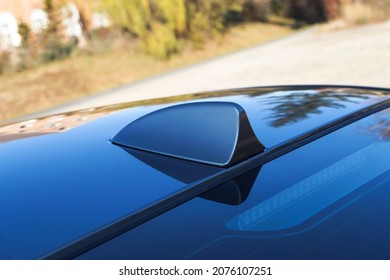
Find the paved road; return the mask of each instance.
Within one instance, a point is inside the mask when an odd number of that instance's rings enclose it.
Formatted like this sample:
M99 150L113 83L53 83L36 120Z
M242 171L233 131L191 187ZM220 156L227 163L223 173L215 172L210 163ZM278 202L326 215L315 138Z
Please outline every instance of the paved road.
M390 87L390 21L384 23L328 33L322 33L315 29L307 30L286 38L248 49L151 78L92 96L81 100L48 110L44 113L55 113L89 107L165 96L227 88L267 85L296 84L341 84Z

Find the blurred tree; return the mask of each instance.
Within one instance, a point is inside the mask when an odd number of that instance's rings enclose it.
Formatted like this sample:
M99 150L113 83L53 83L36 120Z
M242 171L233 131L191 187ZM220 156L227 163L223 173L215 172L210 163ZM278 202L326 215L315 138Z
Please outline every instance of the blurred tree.
M286 0L286 14L287 16L297 20L302 21L309 23L323 22L327 20L327 14L325 2L327 0Z
M140 38L142 43L143 49L148 53L160 58L165 59L178 50L179 48L178 38L185 35L187 30L187 16L185 0L158 1L138 0L129 1L113 0L102 0L103 9L107 10L114 24L123 30L127 31Z
M208 1L196 0L187 0L189 36L195 44L195 46L200 47L203 45L205 38L215 36L223 32L230 23L241 20L241 16L239 16L242 12L244 0L212 0Z
M342 1L349 1L347 0L270 0L270 7L271 13L283 16L287 16L299 21L303 21L309 23L313 23L327 21L327 20L335 18L341 14Z
M286 1L284 0L271 0L270 8L271 12L272 13L280 16L284 16L285 12L285 7Z
M156 18L162 23L166 23L170 30L174 32L179 36L185 34L187 30L187 13L186 4L184 0L171 0L169 1L158 1L152 2L155 6Z
M26 23L22 22L18 25L18 30L21 37L21 46L22 47L17 50L17 57L18 57L17 61L14 66L14 68L18 71L24 70L32 67L36 65L36 51L34 38L31 35L31 31L29 27Z
M44 0L44 11L46 12L48 20L48 24L47 28L42 31L40 41L42 48L41 58L43 62L47 62L62 58L70 55L73 50L75 46L68 42L64 41L64 36L63 27L61 19L60 2L53 0Z
M150 31L144 38L143 42L146 52L159 58L166 59L171 55L180 49L180 44L179 39L187 34L187 12L184 0L172 0L170 1L151 1L150 6L152 19L150 25Z
M167 1L157 0L134 0L130 1L112 0L102 0L102 9L107 10L114 24L123 30L128 31L140 38L145 51L160 58L167 58L172 54L180 50L180 40L185 39L190 39L198 47L202 46L205 38L214 36L224 31L227 25L232 21L237 19L237 15L241 13L244 0L171 0ZM259 0L262 1L270 1L268 0Z
M31 38L31 31L29 27L25 22L21 22L18 26L18 30L21 37L21 46L25 48L26 48L29 46Z
M55 2L55 0L44 0L44 11L46 12L48 19L48 25L46 29L45 29L43 33L44 33L48 40L51 39L60 39L62 30L61 26L60 11L58 3Z
M247 20L254 21L259 21L263 22L267 21L269 14L271 10L271 0L246 0L244 3L243 13L243 17Z
M189 17L188 21L189 31L189 37L194 43L196 48L200 48L203 46L205 38L208 37L214 36L219 33L223 30L224 19L220 12L222 8L221 3L214 1L201 1L193 0L188 2L188 11Z
M165 59L169 58L169 56L178 51L179 46L178 41L171 29L166 25L157 22L152 24L153 32L150 36L146 36L144 40L142 41L144 50L149 54L161 59Z
M108 12L113 23L122 29L130 32L137 36L141 37L147 33L151 23L151 8L150 4L148 0L133 0L129 1L115 0L102 0L102 9Z

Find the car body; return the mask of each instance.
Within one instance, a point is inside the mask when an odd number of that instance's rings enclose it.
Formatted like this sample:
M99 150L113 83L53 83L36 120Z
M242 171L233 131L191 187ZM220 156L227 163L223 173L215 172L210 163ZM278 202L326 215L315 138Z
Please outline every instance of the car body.
M0 129L0 259L292 259L388 259L390 240L390 146L390 91L386 89L324 85L320 86L289 86L236 89L114 105L4 124ZM231 149L228 161L221 164L197 157L197 153L204 153L204 157ZM214 111L221 103L236 110L238 119ZM225 128L233 130L233 144L227 144L229 136ZM139 137L137 146L125 143ZM152 143L153 148L142 148L144 142ZM187 113L189 106L196 107L194 113ZM168 115L178 108L183 110L175 115ZM121 132L125 136L117 141ZM205 105L212 106L204 112Z

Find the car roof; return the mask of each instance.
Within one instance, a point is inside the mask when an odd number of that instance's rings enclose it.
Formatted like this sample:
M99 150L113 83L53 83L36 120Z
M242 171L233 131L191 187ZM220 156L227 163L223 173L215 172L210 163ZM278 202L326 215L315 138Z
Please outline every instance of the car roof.
M224 180L243 173L259 163L254 160L251 167L242 163L227 169L161 156L156 160L157 156L121 147L111 143L110 139L128 124L142 116L159 109L188 102L220 101L238 103L245 111L256 135L271 156L268 161L278 156L274 151L307 143L313 137L319 137L331 131L323 129L338 128L350 122L389 106L389 91L384 89L328 86L291 86L283 87L253 88L215 92L150 101L138 102L84 110L3 125L0 129L0 154L3 159L0 163L0 179L2 183L0 190L0 258L13 259L26 259L50 257L58 258L74 256L187 200L211 188ZM172 170L180 170L179 175L172 174Z
M356 121L302 146L232 179L112 239L77 257L77 259L389 259L389 252L384 244L389 244L390 238L388 232L390 220L385 218L390 209L390 155L390 109L385 109Z

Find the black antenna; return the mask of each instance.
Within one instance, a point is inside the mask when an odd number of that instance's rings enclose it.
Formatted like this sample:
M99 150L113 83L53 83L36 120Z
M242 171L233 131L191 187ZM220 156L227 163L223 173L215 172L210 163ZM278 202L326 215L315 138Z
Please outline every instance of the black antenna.
M142 117L129 124L111 139L113 143L121 146L192 161L223 167L228 167L263 151L264 147L255 136L244 109L240 105L230 102L197 102L173 106L158 110Z

